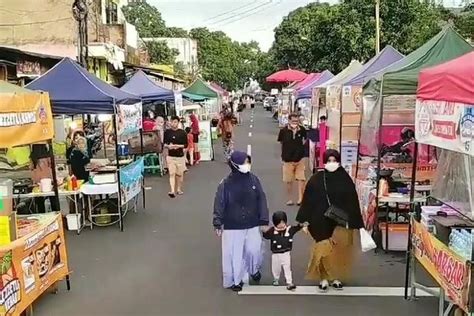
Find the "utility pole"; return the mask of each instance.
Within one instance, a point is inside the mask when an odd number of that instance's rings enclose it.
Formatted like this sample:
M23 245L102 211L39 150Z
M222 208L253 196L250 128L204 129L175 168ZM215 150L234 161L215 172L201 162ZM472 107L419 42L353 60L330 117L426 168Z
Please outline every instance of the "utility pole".
M83 67L87 69L88 53L88 29L87 25L88 13L88 8L86 0L74 0L72 7L73 18L77 21L78 27L78 40L77 44L78 48L77 60Z
M380 0L375 0L375 6L376 24L376 53L377 55L380 51Z

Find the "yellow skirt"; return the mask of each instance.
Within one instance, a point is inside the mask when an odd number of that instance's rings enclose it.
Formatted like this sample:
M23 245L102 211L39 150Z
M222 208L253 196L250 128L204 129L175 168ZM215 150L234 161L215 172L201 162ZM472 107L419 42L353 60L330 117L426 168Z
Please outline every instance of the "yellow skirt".
M342 282L347 282L351 273L354 254L354 234L355 230L348 229L337 226L331 238L318 242L314 242L311 252L306 278L312 280L320 281L325 279L329 281L338 280Z

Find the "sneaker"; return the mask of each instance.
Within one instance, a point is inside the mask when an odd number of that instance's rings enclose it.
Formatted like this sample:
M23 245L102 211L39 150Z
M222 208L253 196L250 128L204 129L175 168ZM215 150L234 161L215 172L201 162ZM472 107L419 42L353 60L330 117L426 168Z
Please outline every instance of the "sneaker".
M174 192L169 192L168 195L170 198L175 198L176 196Z
M296 289L296 286L293 284L288 284L286 288L288 289L286 290L292 291Z
M287 201L286 204L287 206L291 206L294 205L294 202L291 200Z
M331 285L335 290L343 290L343 286L342 282L341 282L338 280L334 280Z
M258 271L253 275L251 275L252 280L258 283L258 281L259 283L262 277L260 272Z
M278 279L274 279L272 283L273 286L279 286L279 280Z
M321 292L327 292L329 288L329 284L327 280L322 280L319 285L318 287Z

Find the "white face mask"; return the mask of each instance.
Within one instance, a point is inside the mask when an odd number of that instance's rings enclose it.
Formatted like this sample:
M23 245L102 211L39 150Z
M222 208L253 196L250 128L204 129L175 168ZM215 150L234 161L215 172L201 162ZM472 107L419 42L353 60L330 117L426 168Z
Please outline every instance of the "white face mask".
M336 171L339 167L340 166L338 162L329 162L325 164L325 169L330 172L332 172Z
M237 167L238 171L245 174L250 172L251 168L251 165L248 163L247 163L243 165L237 165Z

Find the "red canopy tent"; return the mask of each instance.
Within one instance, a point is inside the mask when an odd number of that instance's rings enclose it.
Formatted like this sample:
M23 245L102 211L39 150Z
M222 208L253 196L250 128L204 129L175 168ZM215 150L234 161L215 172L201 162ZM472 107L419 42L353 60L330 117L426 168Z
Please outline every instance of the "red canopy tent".
M266 81L270 83L281 83L299 81L303 80L308 76L307 74L303 72L298 70L289 69L287 70L282 70L274 73L266 78Z
M467 104L474 104L474 52L470 52L460 57L437 66L425 69L420 72L418 83L417 98L423 100L430 100L456 102Z

